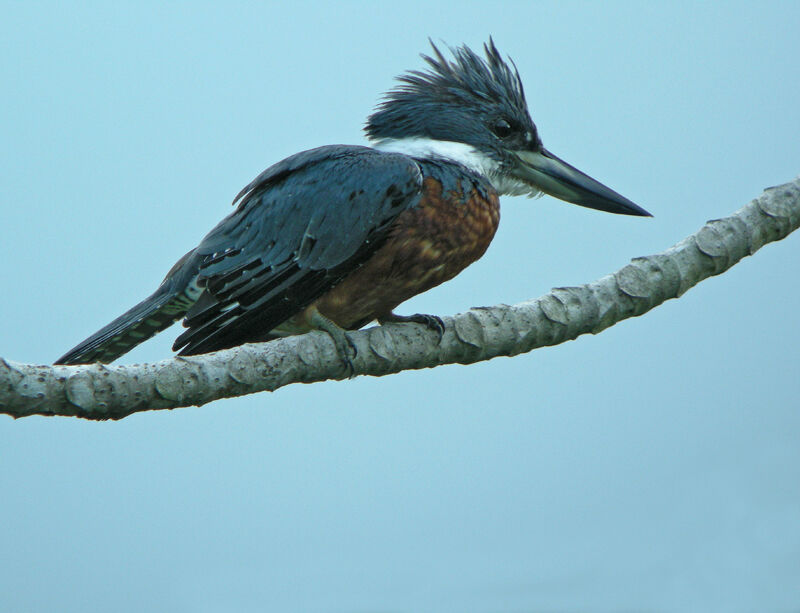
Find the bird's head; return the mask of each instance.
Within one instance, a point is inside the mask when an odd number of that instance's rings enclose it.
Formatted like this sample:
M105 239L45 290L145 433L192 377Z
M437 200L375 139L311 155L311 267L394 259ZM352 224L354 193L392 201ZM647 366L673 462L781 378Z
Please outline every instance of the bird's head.
M429 66L429 71L411 71L399 77L400 85L388 92L374 113L368 118L365 128L368 137L381 149L406 153L418 157L440 157L452 159L486 176L500 194L537 196L545 193L568 202L613 213L648 216L645 210L560 159L545 149L529 113L520 76L515 66L505 62L491 39L484 47L486 60L465 46L450 50L454 59L448 60L432 42L433 56L422 56Z

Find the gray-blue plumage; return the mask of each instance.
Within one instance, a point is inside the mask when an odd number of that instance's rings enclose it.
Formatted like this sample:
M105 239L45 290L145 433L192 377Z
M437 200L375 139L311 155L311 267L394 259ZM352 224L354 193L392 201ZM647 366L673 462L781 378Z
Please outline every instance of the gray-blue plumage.
M346 261L371 233L380 232L384 224L394 218L402 209L415 204L422 183L418 166L408 157L359 146L334 145L321 147L293 155L263 172L236 196L237 211L218 224L201 242L196 251L204 256L249 245L257 245L260 253L272 265L292 257L307 268L332 268ZM215 264L205 264L202 275L212 276L216 273ZM300 249L304 237L311 237L315 242L304 251Z

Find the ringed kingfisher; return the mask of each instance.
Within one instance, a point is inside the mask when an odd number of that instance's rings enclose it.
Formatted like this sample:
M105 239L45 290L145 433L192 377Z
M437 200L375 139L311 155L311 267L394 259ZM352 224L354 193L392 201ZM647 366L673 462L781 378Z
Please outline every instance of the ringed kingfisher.
M431 315L400 316L393 312L399 304L450 279L484 254L499 225L499 195L550 195L567 202L616 214L650 216L647 211L555 156L544 147L527 107L522 81L514 63L502 57L491 38L484 46L485 58L466 46L451 49L448 58L432 43L432 56L422 55L428 69L404 73L366 121L365 132L372 146L329 145L295 154L263 171L234 198L235 209L174 265L154 293L59 358L57 364L110 362L182 318L185 329L172 348L185 356L317 330L327 331L345 361L354 350L346 333L372 322L417 322L443 333L442 319Z

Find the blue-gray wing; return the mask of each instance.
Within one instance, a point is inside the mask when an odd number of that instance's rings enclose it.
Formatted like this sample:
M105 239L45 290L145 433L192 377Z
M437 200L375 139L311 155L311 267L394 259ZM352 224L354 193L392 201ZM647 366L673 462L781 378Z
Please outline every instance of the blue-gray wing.
M176 340L174 348L184 354L196 354L269 338L269 331L303 309L325 293L366 260L383 242L393 221L401 212L417 205L421 196L422 178L418 166L407 157L354 146L327 146L294 155L264 171L237 196L238 209L210 232L196 249L191 259L199 268L197 283L203 292L184 320L187 330Z

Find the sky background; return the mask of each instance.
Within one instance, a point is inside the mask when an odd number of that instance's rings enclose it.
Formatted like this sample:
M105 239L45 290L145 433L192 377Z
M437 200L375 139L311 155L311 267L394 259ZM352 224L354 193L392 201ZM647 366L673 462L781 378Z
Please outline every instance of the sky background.
M134 415L117 423L0 416L0 610L19 612L261 611L424 612L800 611L800 236L791 236L654 311L590 337L507 360L304 386L191 408ZM586 283L625 265L630 258L664 250L711 219L730 214L767 188L800 174L800 4L790 3L649 4L645 3L377 3L3 3L0 7L0 259L0 356L22 362L48 363L153 291L171 265L227 213L233 196L262 169L297 151L329 143L362 143L362 121L401 71L421 68L428 39L478 47L491 35L518 66L540 134L550 150L654 213L654 219L619 217L543 199L503 198L501 227L487 255L456 279L400 307L399 312L451 314L479 305L520 302L559 286ZM177 327L122 358L123 362L156 361L169 355Z

